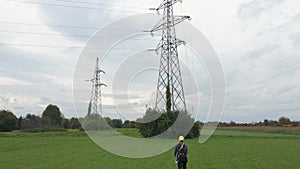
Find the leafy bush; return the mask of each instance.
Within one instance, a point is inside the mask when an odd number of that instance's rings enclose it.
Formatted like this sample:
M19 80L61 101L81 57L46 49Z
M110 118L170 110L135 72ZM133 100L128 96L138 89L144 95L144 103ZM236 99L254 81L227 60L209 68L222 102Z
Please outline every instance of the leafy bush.
M190 117L189 113L176 111L174 112L168 112L160 113L154 110L150 109L149 108L146 112L145 116L141 119L137 120L137 127L143 137L151 137L156 136L165 132L165 131L169 131L162 137L176 138L181 135L187 135L184 133L188 133L186 138L191 138L199 136L199 129L198 124L194 124L194 119ZM186 126L194 126L190 129L192 130L187 129L186 130ZM155 118L157 119L153 120L151 120Z

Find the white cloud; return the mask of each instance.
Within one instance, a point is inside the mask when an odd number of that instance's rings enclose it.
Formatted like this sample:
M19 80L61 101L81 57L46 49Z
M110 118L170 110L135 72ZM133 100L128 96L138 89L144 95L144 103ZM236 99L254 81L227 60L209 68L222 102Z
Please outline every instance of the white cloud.
M1 77L0 75L0 87L4 87L3 88L8 87L12 87L27 86L31 84L32 83L25 81L16 79L8 77Z
M7 95L1 95L0 98L0 109L8 109L12 111L18 116L25 115L31 113L37 114L40 115L41 113L42 100L40 98L23 95L9 94L5 94Z

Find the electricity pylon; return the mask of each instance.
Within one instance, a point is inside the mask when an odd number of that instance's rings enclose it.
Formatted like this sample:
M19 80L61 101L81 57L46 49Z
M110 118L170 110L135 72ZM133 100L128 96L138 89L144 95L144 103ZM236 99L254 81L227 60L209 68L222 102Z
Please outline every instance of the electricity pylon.
M105 75L105 72L99 68L99 60L97 57L96 62L96 64L94 72L94 76L93 79L87 81L91 81L92 82L92 86L91 97L89 107L88 114L92 113L95 114L100 114L102 117L102 104L101 87L103 86L107 87L107 85L101 82L101 73L104 73Z
M180 1L178 0L163 0L163 1L158 8L150 8L151 10L155 10L158 12L163 9L163 16L161 20L154 27L150 32L153 33L153 32L162 31L162 37L155 51L161 51L160 64L158 81L157 85L156 98L155 109L159 111L165 111L169 112L176 111L186 111L186 106L183 85L177 47L180 45L185 44L185 42L176 38L175 24L176 25L191 17L187 16L174 16L173 9L173 5Z

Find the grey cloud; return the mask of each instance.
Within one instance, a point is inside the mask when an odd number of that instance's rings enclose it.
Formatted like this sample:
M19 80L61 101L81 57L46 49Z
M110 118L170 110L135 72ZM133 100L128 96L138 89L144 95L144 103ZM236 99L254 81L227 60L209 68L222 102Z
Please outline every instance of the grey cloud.
M23 50L14 47L0 46L0 61L1 59L0 66L0 71L5 73L12 73L14 78L15 77L23 77L23 75L21 74L28 73L34 73L36 72L48 74L59 74L61 75L72 74L72 72L73 62L61 63L65 60L68 59L68 56L62 56L61 55L60 60L51 58L52 57L47 57L42 54L34 54L30 52L26 52ZM54 50L58 50L56 49L51 49Z
M294 47L299 48L300 48L300 33L296 33L298 34L295 34L290 37L294 46Z
M58 64L50 61L52 58L43 59L45 57L22 51L16 48L1 46L0 55L1 60L0 65L0 79L2 76L2 80L7 80L1 84L5 85L0 87L1 99L0 107L5 106L18 115L25 115L28 113L35 113L40 114L43 108L45 108L40 106L54 103L58 103L62 105L67 112L74 112L73 107L71 91L72 84L70 78L72 71L68 68L60 68L61 65L65 66L65 63Z
M279 46L277 45L269 45L267 46L266 46L262 48L257 49L250 51L247 52L242 58L243 62L244 61L259 59L264 55L265 55L271 52Z
M284 0L250 0L252 1L241 4L238 10L238 15L240 19L246 20L253 17L256 18L260 16L261 14L284 2Z
M43 81L42 80L39 75L39 77L37 77L37 75L42 74L46 75L53 74L61 74L60 71L54 71L53 68L58 66L49 64L48 60L43 60L39 58L43 56L38 56L33 54L27 53L16 48L11 47L7 47L1 46L0 55L0 59L2 60L0 63L0 76L2 73L2 76L11 78L22 82L23 81L27 83L25 84L32 85Z
M1 59L0 66L2 68L8 68L12 70L25 71L36 71L38 67L38 69L43 68L41 65L44 65L48 62L38 59L37 60L38 56L33 55L17 49L18 48L2 46L0 48L0 61Z
M293 21L299 23L300 21L300 12L299 12L293 17Z
M110 98L114 97L112 98L116 99L126 100L131 99L138 99L143 98L141 96L129 94L112 94L114 95L110 94L102 94L103 97L112 97Z
M298 13L290 17L291 18L284 21L280 24L263 31L258 33L257 35L259 36L263 36L268 34L272 34L273 36L277 35L282 34L289 36L289 35L294 33L293 28L294 27L299 27L300 19L300 12L298 12Z
M299 80L293 78L297 76L297 74L292 75L294 74L284 77L279 76L270 78L256 83L240 86L236 86L230 90L227 96L227 106L225 113L228 116L238 116L242 114L243 118L247 117L247 115L254 113L256 117L264 113L269 112L273 114L282 110L291 113L296 113L295 108L299 108L299 99L296 97L299 92ZM269 115L267 117L269 118L273 115ZM234 113L239 113L235 115ZM240 117L236 117L240 119Z
M65 7L47 6L39 5L40 14L40 18L43 23L47 25L59 25L79 27L99 28L108 23L113 19L112 13L106 10L97 10L87 9L73 8ZM68 35L72 35L91 36L98 30L94 29L89 29L67 28L49 26L49 28L57 32ZM79 4L67 2L62 2L58 4L70 6L90 7L103 9L104 8L109 8L109 6L98 6L86 4ZM69 40L84 42L89 38L87 37L79 38L79 37L66 36ZM109 3L114 4L111 0ZM102 1L97 1L100 2Z
M41 100L39 98L32 96L28 96L17 94L6 94L2 92L0 96L0 109L4 108L7 109L11 110L14 113L19 116L20 115L24 115L28 113L37 113L38 107L37 105L41 104Z
M285 24L277 25L273 25L274 31L266 28L258 30L264 33L256 35L260 38L253 37L242 50L248 50L248 53L240 58L240 54L231 65L224 65L233 69L227 72L230 90L227 99L228 108L225 110L224 119L228 121L232 120L249 122L261 120L265 118L274 118L275 119L283 113L287 113L295 117L291 119L299 119L299 97L300 93L299 88L299 75L294 73L299 70L299 50L294 49L289 40L292 40L295 47L299 48L299 33L293 32L300 20L300 12L293 17L291 16L284 17ZM40 114L47 104L57 104L62 110L66 117L76 116L73 108L71 87L69 82L72 77L74 56L79 54L80 50L68 49L61 53L69 55L68 57L62 56L50 57L44 56L42 52L38 55L19 50L16 48L6 48L2 46L0 52L0 76L28 82L29 86L18 87L0 88L0 108L5 105L18 115L23 115L27 113L33 113ZM41 22L45 24L51 24L77 26L100 27L109 23L111 18L117 19L117 17L111 15L109 11L100 11L82 10L66 8L39 6L39 11ZM273 21L272 15L266 12L282 4L283 0L251 0L240 6L238 15L241 19L246 20L251 18L256 19L265 15ZM95 30L75 29L52 27L48 28L62 34L92 35ZM130 93L130 99L136 99L133 104L138 106L136 108L145 108L147 101L143 96L139 96L139 89L137 93ZM209 84L206 77L199 77L200 84L199 87L202 93L208 95L210 91L209 88L204 88ZM128 65L138 65L144 62L150 62L155 58L158 60L158 57L143 57L141 60L136 60ZM105 113L112 117L120 117L113 111L109 111L114 109L114 105L102 105L107 109ZM88 103L85 103L82 109L77 110L82 117L86 114ZM67 37L74 42L83 42L88 38L77 38ZM150 88L151 86L145 86L146 80L133 87ZM186 90L186 98L193 101L191 95L193 90ZM13 102L17 97L18 103L13 106L8 103L11 98ZM273 37L280 35L278 39L279 45L273 43ZM104 69L108 72L104 77L104 81L114 67ZM127 99L127 95L118 94L117 99ZM121 104L120 106L125 110L130 108L129 104ZM264 27L253 21L255 29ZM32 101L36 99L41 99L31 103L27 103L23 104L19 101ZM252 60L257 63L259 67L251 67ZM90 85L83 90L90 95ZM132 117L137 117L142 116L138 113L131 113ZM120 77L119 82L122 83L128 79ZM124 66L126 71L130 71L133 67ZM155 73L153 80L156 86L157 76ZM191 81L189 76L184 75L186 81ZM130 54L118 52L113 53L119 55ZM229 52L234 55L236 49L233 49ZM252 34L254 32L250 27L248 33ZM90 78L93 74L84 72ZM201 115L205 120L206 111ZM91 68L92 73L94 66L94 59ZM265 43L256 43L258 39ZM204 105L199 108L207 110ZM202 104L208 100L200 100ZM104 36L113 36L109 33ZM122 45L122 48L131 46ZM110 83L107 79L104 83ZM187 89L191 85L185 85ZM227 43L232 43L231 39ZM104 94L103 97L110 96ZM52 49L46 50L50 52Z

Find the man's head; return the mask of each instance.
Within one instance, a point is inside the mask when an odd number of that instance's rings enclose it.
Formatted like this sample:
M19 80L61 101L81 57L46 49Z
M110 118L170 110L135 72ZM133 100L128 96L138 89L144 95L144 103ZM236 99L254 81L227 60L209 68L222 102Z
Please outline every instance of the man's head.
M183 136L179 136L178 140L181 142L185 141L184 140L184 137Z

